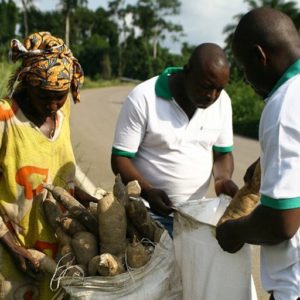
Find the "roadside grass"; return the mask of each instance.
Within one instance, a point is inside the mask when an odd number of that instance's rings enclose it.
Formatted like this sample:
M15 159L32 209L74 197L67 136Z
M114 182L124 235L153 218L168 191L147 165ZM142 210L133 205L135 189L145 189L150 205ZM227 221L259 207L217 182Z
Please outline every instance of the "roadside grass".
M131 82L127 82L123 80L117 79L119 78L109 80L105 80L101 79L93 80L88 77L85 77L84 82L82 89L99 88L103 87L118 86L122 85L123 86L128 86L135 85Z
M14 70L16 70L17 66L18 65L11 64L7 62L0 62L0 98L7 95L7 84L10 77Z

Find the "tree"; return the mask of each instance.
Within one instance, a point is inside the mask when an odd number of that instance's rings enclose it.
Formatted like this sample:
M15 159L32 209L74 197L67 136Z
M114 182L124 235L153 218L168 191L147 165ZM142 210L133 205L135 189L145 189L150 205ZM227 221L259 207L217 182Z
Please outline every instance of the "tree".
M16 28L17 27L19 11L15 3L11 0L6 1L2 0L0 3L0 18L1 22L0 31L0 55L4 57L7 57L8 49L11 38L15 36Z
M32 6L33 6L33 4L34 0L22 0L23 12L23 19L25 32L25 36L27 37L29 33L28 24L28 8Z
M131 31L129 26L128 26L126 18L130 14L129 7L126 3L126 1L124 0L112 0L108 2L109 11L109 15L111 19L116 25L118 37L117 44L119 45L117 46L118 52L118 61L117 74L119 77L122 76L123 72L123 49L126 45L126 40L128 36Z
M81 6L87 5L88 1L89 0L60 0L59 3L60 6L65 17L65 44L69 46L70 26L70 20L71 12L77 8Z
M244 0L244 2L248 4L249 10L261 7L270 7L281 11L285 13L290 16L293 21L298 29L300 28L300 14L295 1L275 0ZM228 58L231 63L232 67L231 66L233 77L238 77L242 76L234 61L231 49L231 45L234 32L235 28L236 28L237 24L244 14L238 14L233 17L236 22L229 24L224 28L223 32L227 35L225 39L225 50L228 56Z
M177 35L183 32L182 26L172 23L168 18L168 17L180 14L180 10L181 2L178 0L138 0L136 5L130 6L133 17L133 25L139 28L141 32L141 36L143 37L145 47L148 43L152 43L152 56L155 60L157 57L157 50L159 41L165 39L165 32L168 32L169 35L175 33L176 35L173 35L173 39L177 39Z
M52 33L54 35L63 38L64 36L64 23L62 15L63 14L59 11L46 11L44 12L40 10L33 6L32 6L28 9L27 13L28 17L28 27L29 33L40 31L48 31ZM24 23L20 23L20 32L24 37L25 33Z

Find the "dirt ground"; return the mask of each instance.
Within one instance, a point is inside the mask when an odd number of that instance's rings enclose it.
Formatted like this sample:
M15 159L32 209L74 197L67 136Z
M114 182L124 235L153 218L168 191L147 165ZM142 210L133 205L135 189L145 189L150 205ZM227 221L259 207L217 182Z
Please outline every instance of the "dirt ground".
M99 186L105 190L111 191L114 181L114 176L110 167L110 157L115 124L119 112L124 99L133 86L121 86L117 87L112 87L97 89L91 89L82 91L82 96L81 103L73 105L71 116L71 134L74 150L78 165L95 186ZM237 136L235 136L234 145L235 170L233 178L238 185L242 186L243 182L242 178L247 168L252 162L258 158L259 152L259 146L257 141L252 140ZM268 296L262 289L260 284L259 267L259 247L254 246L252 251L253 259L253 274L258 296L258 300L267 300ZM211 187L208 196L215 196Z

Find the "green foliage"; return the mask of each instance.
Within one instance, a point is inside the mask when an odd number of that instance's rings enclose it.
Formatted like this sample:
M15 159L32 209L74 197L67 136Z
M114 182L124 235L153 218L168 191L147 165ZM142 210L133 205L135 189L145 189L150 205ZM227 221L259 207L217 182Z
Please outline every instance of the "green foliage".
M61 13L57 11L45 12L43 12L33 6L32 6L28 9L27 13L28 17L28 26L29 34L40 31L49 31L54 35L61 38L64 38L64 22ZM20 25L20 31L23 37L25 36L25 30L23 22L21 22Z
M289 16L293 21L295 25L298 30L300 29L300 13L297 7L297 1L275 0L244 0L248 5L249 10L261 7L270 7L281 11ZM233 17L234 23L229 24L223 29L223 33L226 35L225 42L225 51L231 64L231 71L236 73L242 76L241 72L238 68L234 60L232 52L231 47L234 31L239 21L243 16L245 14L238 14Z
M107 79L111 76L111 72L110 59L108 55L109 45L106 39L102 37L97 34L95 34L90 37L85 39L80 45L74 46L73 51L76 56L80 62L82 66L85 73L93 78L98 75L103 75L103 77Z
M16 5L13 0L7 0L9 1L2 0L0 3L0 18L1 22L0 31L0 56L3 60L3 58L7 58L7 54L8 52L10 39L15 35L16 26L18 19L18 9Z
M258 96L255 93L251 86L247 84L242 80L236 80L230 82L227 87L226 90L231 98L232 102L233 118L233 122L234 132L238 134L244 135L253 138L258 138L258 127L261 114L262 110L264 106L264 101Z
M16 70L17 66L17 65L12 64L5 62L0 62L0 95L1 99L2 97L7 95L7 84L10 77L12 73Z

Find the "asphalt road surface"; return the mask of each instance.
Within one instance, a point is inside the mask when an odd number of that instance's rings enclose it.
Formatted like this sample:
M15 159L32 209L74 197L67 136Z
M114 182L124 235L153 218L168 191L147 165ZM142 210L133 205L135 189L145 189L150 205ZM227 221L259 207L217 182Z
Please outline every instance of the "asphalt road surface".
M94 185L102 188L107 191L111 191L114 181L114 176L110 167L110 157L115 125L119 111L126 96L133 86L126 85L122 86L96 89L83 90L81 96L81 103L72 106L71 119L71 133L72 141L77 163L81 169ZM243 186L243 176L247 168L252 162L258 158L259 152L259 146L257 141L237 136L234 137L234 147L235 169L233 179L239 186ZM253 274L259 300L268 300L267 294L261 289L259 273L259 251L258 247L253 247ZM215 196L211 187L208 196Z

